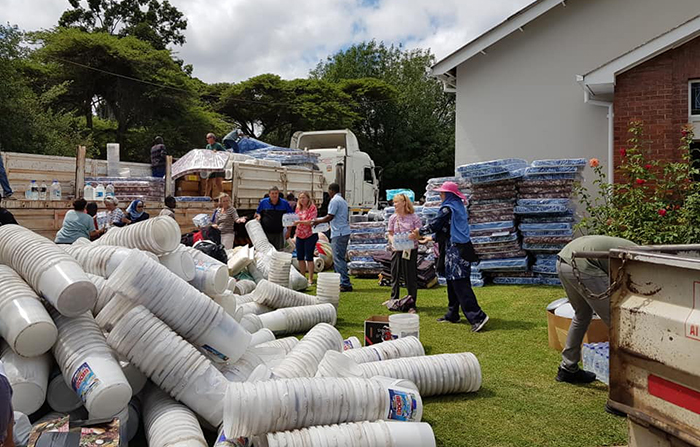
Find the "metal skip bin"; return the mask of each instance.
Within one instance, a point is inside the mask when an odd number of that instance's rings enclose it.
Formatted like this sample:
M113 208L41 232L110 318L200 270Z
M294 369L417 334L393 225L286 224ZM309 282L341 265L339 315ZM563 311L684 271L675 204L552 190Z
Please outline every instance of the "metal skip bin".
M656 246L610 250L610 267L611 275L620 268L624 268L624 278L621 286L611 294L610 366L610 384L609 405L628 414L630 446L700 446L700 245L690 246Z

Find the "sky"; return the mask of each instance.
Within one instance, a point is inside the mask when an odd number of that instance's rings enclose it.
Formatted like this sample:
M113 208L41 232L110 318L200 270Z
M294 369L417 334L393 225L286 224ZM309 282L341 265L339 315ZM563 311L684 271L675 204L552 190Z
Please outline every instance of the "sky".
M169 0L187 17L186 44L172 48L178 57L194 67L194 75L206 82L238 82L262 73L275 73L287 79L306 77L311 69L331 55L354 44L373 39L390 44L400 44L407 48L430 48L439 60L448 55L530 3L533 0ZM16 25L27 31L55 26L62 12L70 7L68 0L0 0L0 21Z

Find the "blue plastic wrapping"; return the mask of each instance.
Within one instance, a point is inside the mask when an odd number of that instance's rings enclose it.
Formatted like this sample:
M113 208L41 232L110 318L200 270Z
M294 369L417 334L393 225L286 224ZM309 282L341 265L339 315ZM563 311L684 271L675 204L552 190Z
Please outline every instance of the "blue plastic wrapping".
M514 209L514 213L523 215L534 214L555 214L571 212L572 211L570 207L563 205L540 205L538 206L516 206Z
M518 164L527 165L527 161L523 159L512 158L508 159L500 159L482 162L471 163L463 165L458 166L456 170L458 172L470 172L482 169L488 167L493 167L509 165L514 164Z
M486 231L491 230L495 232L499 230L506 230L514 226L514 221L510 221L488 222L484 223L472 224L469 226L471 231Z
M548 216L542 216L534 217L530 216L521 218L521 224L538 224L561 223L571 223L575 222L573 214L568 214L566 215L552 217Z
M521 234L525 237L549 237L547 236L556 237L573 237L573 230L521 230Z
M577 173L569 173L547 174L540 173L536 174L530 174L526 173L523 178L526 180L535 180L539 181L546 180L579 180L581 176Z
M517 200L517 206L528 206L551 205L560 205L569 206L573 205L572 199L567 198L543 198L539 199L521 199Z
M587 160L584 158L571 158L569 159L550 159L536 160L532 162L532 167L557 166L568 166L585 167L587 164Z
M534 277L493 277L493 283L497 285L540 285L542 281L538 278Z
M371 256L351 256L350 259L351 262L375 262L373 257Z
M518 237L517 233L512 233L512 234L501 236L488 236L472 237L471 240L474 245L487 244L492 244L496 243L509 242L517 241Z
M541 223L521 223L518 228L522 231L543 231L566 230L573 230L573 225L569 222L545 222Z
M579 168L575 166L545 166L533 167L535 166L526 168L526 174L529 176L533 176L550 174L579 173Z
M472 183L475 185L496 182L506 180L514 179L523 177L525 173L525 168L511 171L507 173L484 176L472 179Z
M405 194L412 202L415 201L415 192L409 189L401 188L397 189L390 189L385 191L387 201L391 201L395 195L401 194Z
M499 271L527 271L528 267L528 260L527 256L522 258L495 259L480 261L478 265L480 271L492 271L490 272Z
M532 271L536 273L545 273L556 274L556 264L543 264L535 263L532 267Z
M537 244L523 243L522 248L527 251L542 253L557 253L563 249L566 244Z

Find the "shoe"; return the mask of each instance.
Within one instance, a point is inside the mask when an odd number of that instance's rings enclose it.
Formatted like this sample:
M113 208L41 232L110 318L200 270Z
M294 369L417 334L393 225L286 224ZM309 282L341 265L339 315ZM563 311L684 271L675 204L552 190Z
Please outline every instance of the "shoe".
M11 192L9 193L4 195L3 198L4 199L6 200L7 199L11 198L13 196L13 192Z
M605 406L605 410L606 412L615 416L622 417L627 417L627 415L625 412L618 410L614 408L608 403L606 403Z
M472 332L479 332L485 325L489 320L489 316L485 316L483 320L481 322L473 324L472 327Z
M573 373L565 370L559 366L557 377L556 375L556 381L560 382L564 382L574 384L587 384L592 382L596 380L596 376L594 373L580 369Z
M353 287L351 286L340 286L340 292L351 292L353 291Z
M417 313L417 309L416 308L412 308L407 311L410 314L415 314Z
M460 320L459 319L455 320L451 320L444 316L437 319L437 321L441 323L451 323L455 324L460 322Z

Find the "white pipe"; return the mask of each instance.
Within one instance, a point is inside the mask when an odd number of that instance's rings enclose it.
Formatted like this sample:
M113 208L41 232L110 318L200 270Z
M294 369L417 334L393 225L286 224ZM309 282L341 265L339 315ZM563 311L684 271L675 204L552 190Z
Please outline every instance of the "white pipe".
M608 126L608 143L607 158L608 156L607 165L607 179L610 184L614 183L614 107L614 103L609 101L590 100L590 92L584 87L584 103L590 104L595 106L606 107L608 110L607 114Z

